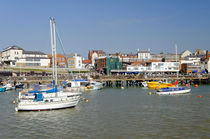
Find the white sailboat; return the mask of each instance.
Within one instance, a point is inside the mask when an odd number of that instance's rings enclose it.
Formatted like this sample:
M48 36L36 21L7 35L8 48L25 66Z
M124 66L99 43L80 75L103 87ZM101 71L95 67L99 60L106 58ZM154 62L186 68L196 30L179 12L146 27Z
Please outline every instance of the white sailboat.
M162 88L158 88L156 94L161 95L171 95L184 94L188 93L192 90L190 88L180 87L176 86L178 87L174 87ZM176 55L176 63L177 61L177 46L175 43ZM177 73L177 81L178 79L178 71Z
M53 88L41 88L37 90L33 90L31 91L25 90L21 92L19 92L18 100L16 104L15 110L18 111L33 111L50 110L67 108L74 107L77 105L80 99L81 93L74 93L67 90L57 88L57 79L56 52L56 38L55 27L55 23L54 19L50 18L50 23L51 39L52 53L53 73Z

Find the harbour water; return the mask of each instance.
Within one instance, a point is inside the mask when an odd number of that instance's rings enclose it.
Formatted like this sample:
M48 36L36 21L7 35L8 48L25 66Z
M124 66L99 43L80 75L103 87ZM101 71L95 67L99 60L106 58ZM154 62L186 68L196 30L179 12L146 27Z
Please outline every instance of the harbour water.
M0 138L4 139L11 138L28 138L32 139L43 138L61 138L65 139L74 138L92 138L90 139L102 138L106 139L111 138L172 138L210 138L210 86L203 85L196 88L192 87L191 93L187 95L171 96L158 96L154 94L149 95L150 90L142 88L127 88L123 89L117 88L106 88L100 91L88 92L83 93L83 97L89 100L87 104L85 101L80 101L78 105L74 108L50 111L30 112L15 112L14 105L12 102L18 95L17 91L13 91L0 93Z

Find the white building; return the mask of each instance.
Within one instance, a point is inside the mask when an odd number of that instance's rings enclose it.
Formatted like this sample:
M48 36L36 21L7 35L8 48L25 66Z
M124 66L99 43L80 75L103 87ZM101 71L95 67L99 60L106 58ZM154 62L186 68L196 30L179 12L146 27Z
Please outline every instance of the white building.
M12 46L8 47L2 51L2 63L5 65L11 66L15 66L15 64L18 58L22 57L23 49L17 46Z
M187 56L186 58L181 60L180 63L183 64L191 64L189 63L196 65L200 65L201 58L196 56Z
M21 57L16 61L16 65L17 67L21 66L26 67L31 66L29 67L33 66L32 67L36 66L45 67L49 67L50 65L50 60L47 55L42 52L34 51L23 51L22 57Z
M75 60L75 68L77 69L81 69L82 67L82 62L83 58L76 53L75 54L74 56Z
M26 51L23 49L17 46L12 46L8 47L2 51L2 63L3 63L9 66L18 67L25 67L29 66L29 67L33 66L48 67L50 64L50 60L47 55L42 52L34 51Z
M192 55L192 53L188 50L186 50L181 53L181 58L182 58Z
M127 66L127 71L134 72L175 72L179 71L179 62L152 62L150 65L146 66L140 65L136 66L132 66L132 65Z
M138 50L138 59L141 60L147 60L151 59L150 50L148 49L147 51L143 51L139 49Z
M84 58L78 54L77 53L73 53L69 55L67 55L68 63L69 68L76 69L80 69L84 68L82 62Z

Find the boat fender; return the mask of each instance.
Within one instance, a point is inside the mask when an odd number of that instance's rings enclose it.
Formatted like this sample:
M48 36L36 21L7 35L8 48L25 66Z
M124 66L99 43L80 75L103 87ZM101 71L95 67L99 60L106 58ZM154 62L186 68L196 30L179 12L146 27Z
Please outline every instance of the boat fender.
M202 98L202 96L200 95L198 95L198 98Z
M197 89L198 85L196 83L194 87L196 87Z
M88 103L88 99L85 99L85 102Z

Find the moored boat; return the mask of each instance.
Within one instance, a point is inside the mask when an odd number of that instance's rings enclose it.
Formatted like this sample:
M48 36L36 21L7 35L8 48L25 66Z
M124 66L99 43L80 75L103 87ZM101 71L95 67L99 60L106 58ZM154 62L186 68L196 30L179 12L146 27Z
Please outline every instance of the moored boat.
M4 88L5 88L6 91L11 90L16 88L14 87L9 83L11 82L0 82L2 83Z
M148 88L151 89L164 88L171 87L175 87L178 83L178 79L174 84L170 83L162 83L158 81L147 82Z
M98 90L103 88L103 86L104 88L103 83L94 81L91 81L87 87L88 90Z
M156 94L161 95L171 95L184 94L188 93L192 90L190 88L180 87L172 87L168 88L163 88L157 89L157 90Z
M67 108L75 107L79 101L80 99L80 95L82 94L78 93L66 92L64 90L58 91L57 92L55 88L55 92L46 92L29 94L28 93L22 94L19 95L18 102L15 109L17 111L36 111L49 110L53 110Z
M64 88L67 90L77 92L79 92L77 91L82 92L87 91L87 86L89 83L89 81L87 80L82 79L80 80L76 80L68 81L64 84Z
M56 49L55 22L54 20L50 18L50 23L51 39L52 53L53 73L53 79L52 86L44 85L37 85L31 90L26 89L20 92L19 91L19 95L17 99L15 110L18 111L35 111L48 110L61 109L66 108L75 107L79 101L81 93L76 93L60 88L57 87L57 68L56 64L57 62L56 53Z
M19 82L14 86L17 88L24 88L24 84Z

